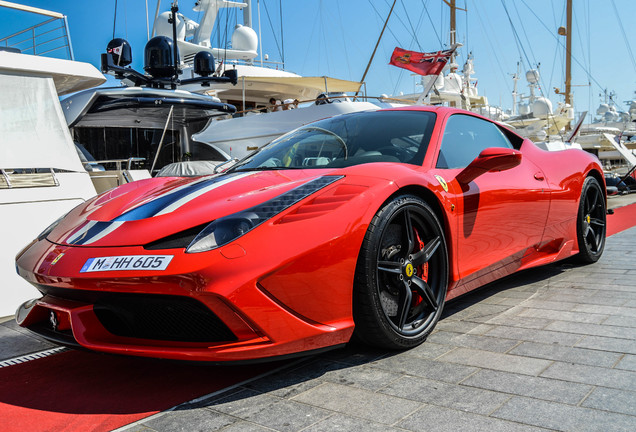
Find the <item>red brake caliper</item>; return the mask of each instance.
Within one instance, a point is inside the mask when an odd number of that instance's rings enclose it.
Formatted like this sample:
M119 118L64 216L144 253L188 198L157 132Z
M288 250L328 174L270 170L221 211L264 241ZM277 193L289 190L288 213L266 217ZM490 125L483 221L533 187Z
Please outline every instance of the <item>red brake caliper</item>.
M428 281L428 263L425 263L416 269L417 275L426 282ZM425 243L421 239L416 229L414 228L415 238L419 245L419 250L423 250L425 247ZM413 294L414 294L413 301L413 306L419 305L422 301L422 297L414 289Z

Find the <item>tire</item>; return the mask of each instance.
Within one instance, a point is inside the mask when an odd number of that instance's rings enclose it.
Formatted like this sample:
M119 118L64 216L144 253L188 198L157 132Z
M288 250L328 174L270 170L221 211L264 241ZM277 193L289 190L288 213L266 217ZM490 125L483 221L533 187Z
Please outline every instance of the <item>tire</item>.
M603 191L598 181L593 177L590 176L585 179L582 189L577 216L577 240L579 252L576 257L578 261L584 264L588 264L596 262L601 256L604 249L606 234L606 203Z
M437 217L429 205L417 196L403 195L391 199L374 217L369 226L362 245L356 268L353 296L353 313L355 324L354 334L358 339L367 344L390 349L407 349L421 344L434 328L442 312L448 285L448 255L444 232Z

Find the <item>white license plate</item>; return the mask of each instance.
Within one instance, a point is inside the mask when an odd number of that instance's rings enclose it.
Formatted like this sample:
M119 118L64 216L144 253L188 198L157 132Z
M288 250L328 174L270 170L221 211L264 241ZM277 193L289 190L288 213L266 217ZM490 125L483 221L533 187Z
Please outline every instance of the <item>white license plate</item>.
M131 256L117 256L105 257L89 258L83 266L80 272L113 271L138 270L148 270L161 271L166 269L173 257L172 255L133 255Z

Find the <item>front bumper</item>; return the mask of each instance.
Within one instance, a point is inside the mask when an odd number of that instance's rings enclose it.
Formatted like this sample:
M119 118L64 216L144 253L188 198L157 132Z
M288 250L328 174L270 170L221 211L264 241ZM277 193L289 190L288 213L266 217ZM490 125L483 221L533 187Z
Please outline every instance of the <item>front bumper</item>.
M114 255L112 248L67 247L43 240L34 244L17 259L19 274L37 287L44 296L22 304L16 314L17 323L50 340L69 346L78 346L99 352L182 360L222 362L273 358L345 344L354 330L351 315L351 282L355 262L334 256L333 265L325 263L332 276L329 281L314 279L320 291L308 286L305 292L316 292L314 299L279 298L277 288L287 283L300 286L297 275L307 271L262 255L248 260L233 247L203 254L188 255L176 253L170 267L164 272L113 272L79 273L82 266L90 257ZM117 255L136 255L146 253L141 247L123 247L117 249ZM210 266L210 262L218 262L218 266Z

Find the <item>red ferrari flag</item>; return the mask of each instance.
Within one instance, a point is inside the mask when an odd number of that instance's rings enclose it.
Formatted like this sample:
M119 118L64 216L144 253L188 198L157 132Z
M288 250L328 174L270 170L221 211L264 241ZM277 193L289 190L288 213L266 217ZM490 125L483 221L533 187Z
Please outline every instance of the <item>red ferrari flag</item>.
M410 70L421 75L435 75L439 74L450 59L450 57L454 50L446 50L429 53L423 53L405 50L397 47L394 50L389 64Z

